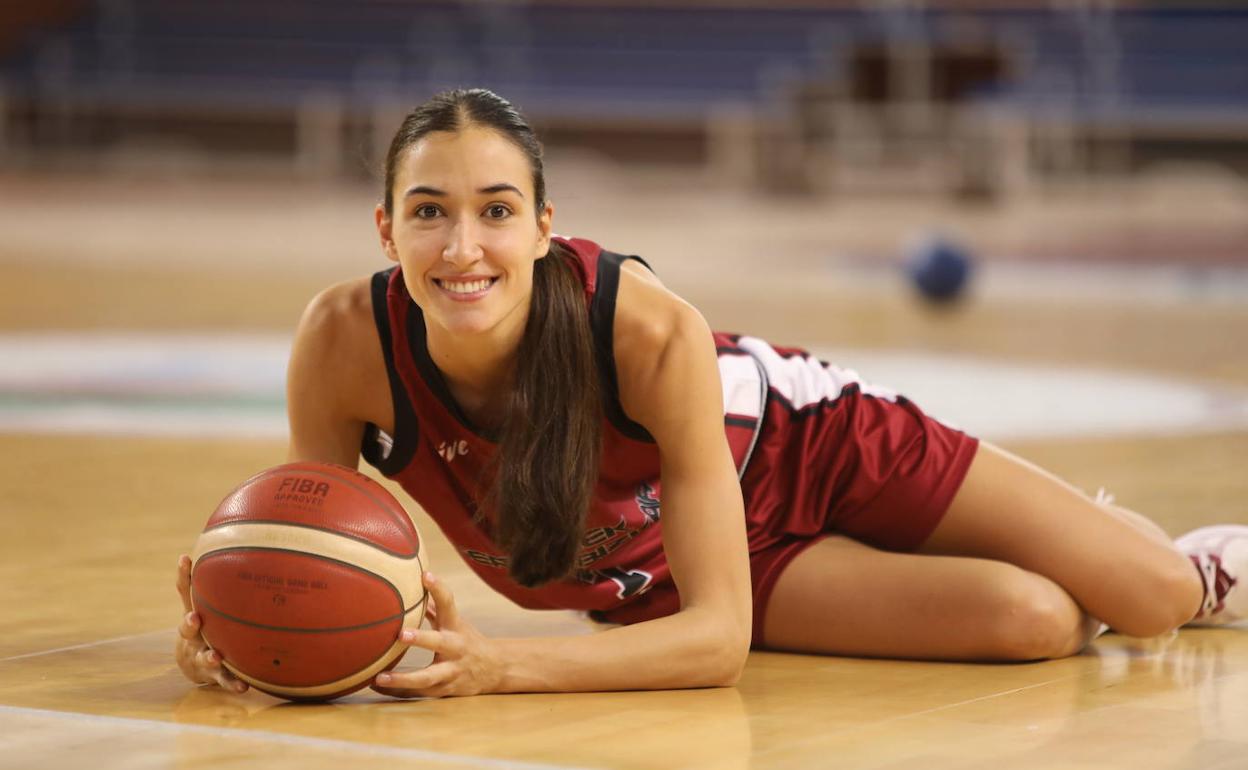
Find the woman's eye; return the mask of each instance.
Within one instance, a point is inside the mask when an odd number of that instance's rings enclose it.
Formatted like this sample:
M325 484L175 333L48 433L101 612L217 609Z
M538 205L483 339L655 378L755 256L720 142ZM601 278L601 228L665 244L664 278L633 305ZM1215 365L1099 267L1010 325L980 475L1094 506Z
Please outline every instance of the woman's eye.
M437 207L431 204L426 204L420 206L415 209L414 214L417 218L424 219L430 219L435 217L438 215L439 211Z
M493 204L487 208L487 214L490 218L497 219L501 219L510 215L510 209L502 204Z

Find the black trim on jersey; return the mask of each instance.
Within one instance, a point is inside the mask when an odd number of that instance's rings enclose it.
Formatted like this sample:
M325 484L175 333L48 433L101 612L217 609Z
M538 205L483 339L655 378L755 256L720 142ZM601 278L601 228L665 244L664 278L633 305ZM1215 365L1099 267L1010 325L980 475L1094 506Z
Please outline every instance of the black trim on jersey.
M475 426L455 399L440 370L432 359L428 350L426 328L422 310L412 301L406 320L406 326L410 350L418 370L428 386L443 405L462 427L476 436L489 442L497 443L501 437L497 432L487 432Z
M604 392L603 406L605 415L614 427L627 437L641 442L656 443L646 428L628 418L619 401L617 375L614 356L614 321L620 266L626 259L634 259L651 269L644 259L633 255L626 256L603 250L598 257L596 286L589 312L591 329L595 342L596 362ZM424 317L418 305L412 303L407 314L406 328L410 350L417 368L428 386L443 405L464 428L484 440L497 443L500 435L485 432L474 425L455 400L440 371L429 355ZM387 365L392 377L392 386L397 373L393 370L389 345L389 329L386 321L382 337L387 349ZM416 442L411 442L404 466L414 452ZM402 433L398 421L398 407L396 403L396 432ZM381 307L385 307L385 292L382 288ZM374 291L375 310L377 285L375 276ZM384 318L377 321L381 332ZM384 273L388 279L392 269ZM366 433L375 436L375 429ZM385 474L388 469L378 465ZM403 403L410 411L410 403Z
M600 252L597 263L597 277L594 295L590 309L590 318L600 378L603 388L603 402L604 412L613 426L629 439L655 444L655 439L644 426L628 418L619 401L618 379L614 355L614 322L620 270L623 262L630 259L638 261L653 272L649 264L638 256L617 254L604 249Z
M728 416L724 417L724 424L730 426L754 429L758 427L762 418L744 417Z
M387 299L387 294L391 277L397 266L374 274L371 283L371 294L374 319L379 336L389 383L395 419L393 442L389 455L383 458L379 440L380 428L371 422L366 424L360 450L364 460L388 477L396 474L409 464L419 444L418 422L405 387L395 365Z

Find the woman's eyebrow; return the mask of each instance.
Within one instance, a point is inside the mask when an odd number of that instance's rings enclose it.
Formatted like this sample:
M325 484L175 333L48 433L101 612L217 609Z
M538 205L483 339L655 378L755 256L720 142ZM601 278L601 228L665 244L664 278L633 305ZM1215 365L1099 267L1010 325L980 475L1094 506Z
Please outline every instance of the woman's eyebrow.
M444 191L430 186L422 185L418 185L410 188L404 193L404 199L413 195L428 195L438 197L444 197L448 194ZM479 188L478 193L483 194L492 194L505 191L511 191L523 199L523 193L516 187L508 183L497 183L480 189Z

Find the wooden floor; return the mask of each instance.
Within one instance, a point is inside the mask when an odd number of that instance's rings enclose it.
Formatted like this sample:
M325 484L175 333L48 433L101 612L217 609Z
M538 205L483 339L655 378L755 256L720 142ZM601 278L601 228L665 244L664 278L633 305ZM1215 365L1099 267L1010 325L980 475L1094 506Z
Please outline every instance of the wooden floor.
M1185 630L1167 639L1134 640L1108 634L1077 658L1024 665L965 665L832 658L755 652L737 688L694 691L497 696L405 703L362 692L329 705L291 705L253 692L241 697L185 683L171 657L180 605L172 585L177 554L186 551L217 501L241 478L284 459L285 446L279 442L77 435L0 435L0 767L342 768L367 762L392 767L807 768L811 767L1248 768L1248 629ZM1248 328L1243 307L1109 308L1099 304L1050 306L984 300L959 315L937 318L898 297L870 303L845 294L835 307L772 294L745 308L732 292L690 286L717 324L809 343L916 346L1064 362L1107 361L1116 366L1241 386L1248 385L1248 362L1232 343ZM308 289L297 276L283 291L258 292L257 281L224 281L213 269L145 264L116 271L63 260L44 267L25 258L0 265L0 291L26 310L0 314L0 331L47 328L276 328L288 322L273 308L299 307ZM1248 432L1017 442L1007 446L1087 489L1108 486L1121 502L1149 514L1171 533L1214 522L1248 522ZM456 592L463 611L489 635L592 633L593 627L573 614L523 612L489 591L457 558L429 520L413 509L414 518L431 545L431 562Z

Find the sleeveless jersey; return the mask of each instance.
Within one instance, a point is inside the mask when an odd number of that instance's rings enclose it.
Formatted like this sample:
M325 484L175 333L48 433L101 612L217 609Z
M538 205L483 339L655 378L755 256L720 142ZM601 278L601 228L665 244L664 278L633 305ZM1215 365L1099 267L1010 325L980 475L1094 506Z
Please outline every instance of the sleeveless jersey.
M671 579L661 541L659 451L648 430L628 418L619 404L613 348L613 325L620 266L624 260L641 258L612 253L587 240L558 238L577 258L575 264L583 280L604 402L603 442L599 477L594 491L574 575L533 589L518 586L507 574L507 556L493 539L488 518L477 514L483 491L479 482L497 450L494 440L474 428L458 406L427 350L423 315L406 290L400 266L375 274L372 283L374 317L380 334L395 408L395 435L389 436L372 424L368 425L361 451L365 460L399 483L432 518L470 567L488 584L526 609L610 610ZM725 405L725 433L739 472L744 470L757 435L766 392L761 371L750 356L732 355L719 358ZM716 342L731 347L728 335L717 335Z
M584 286L604 402L603 444L600 471L573 577L529 590L509 579L506 555L492 537L489 519L477 515L481 475L494 455L496 443L474 430L454 400L427 350L423 315L408 294L399 267L374 274L372 285L374 316L382 344L395 410L394 436L368 425L361 450L365 460L399 483L429 514L466 562L489 585L525 608L587 610L597 619L628 624L677 612L679 602L662 549L661 488L658 446L644 427L630 420L620 406L613 348L613 322L621 262L641 258L612 253L585 239L557 239L574 253ZM722 384L725 434L742 483L755 603L756 640L769 591L788 560L821 535L835 530L881 548L906 551L918 547L940 520L974 457L978 441L929 417L901 394L861 382L855 372L828 364L802 349L776 346L755 337L713 332Z

